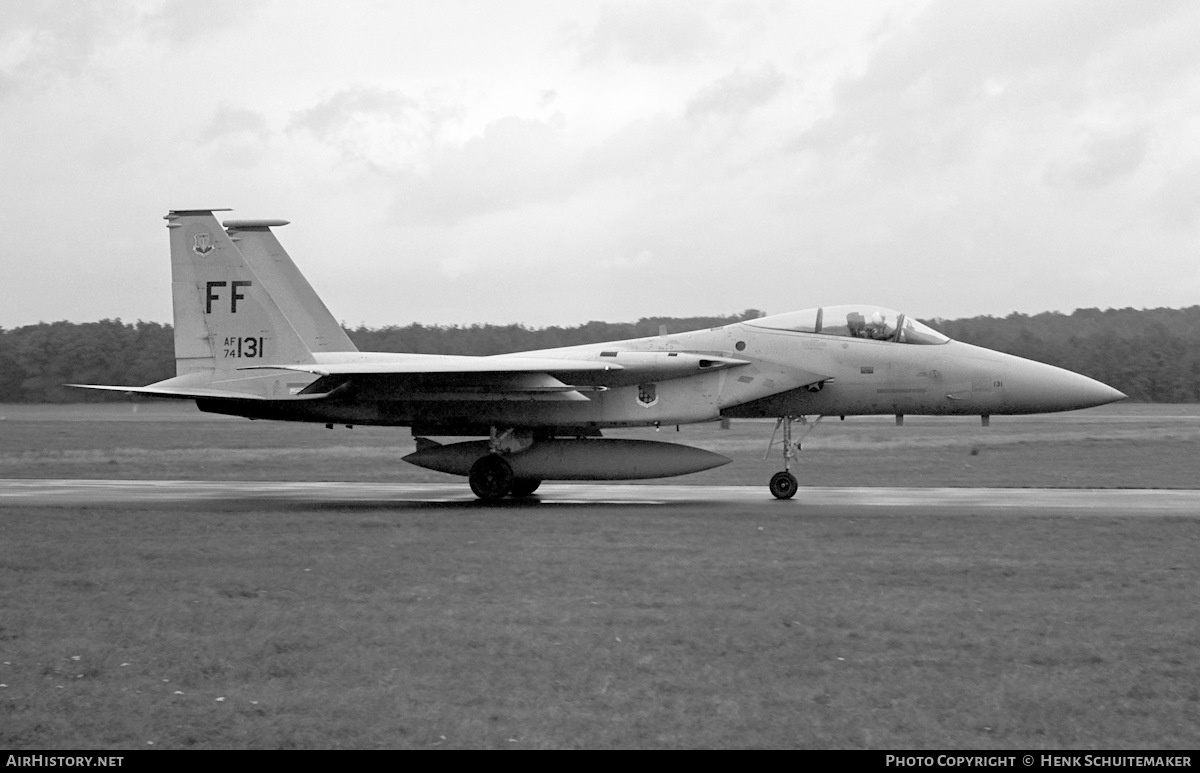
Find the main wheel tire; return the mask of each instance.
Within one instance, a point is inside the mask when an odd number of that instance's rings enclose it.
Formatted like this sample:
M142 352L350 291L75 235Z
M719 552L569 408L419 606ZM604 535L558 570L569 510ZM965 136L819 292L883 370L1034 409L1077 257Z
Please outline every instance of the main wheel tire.
M775 474L771 479L769 484L769 488L773 496L778 499L784 500L792 498L795 494L798 488L798 481L790 472L782 471Z
M542 482L540 479L524 478L515 478L512 483L510 494L514 497L524 497L532 495L538 489Z
M469 473L469 483L472 490L479 499L492 500L499 499L507 496L512 489L514 479L511 467L505 460L496 455L490 455L479 458L473 465Z

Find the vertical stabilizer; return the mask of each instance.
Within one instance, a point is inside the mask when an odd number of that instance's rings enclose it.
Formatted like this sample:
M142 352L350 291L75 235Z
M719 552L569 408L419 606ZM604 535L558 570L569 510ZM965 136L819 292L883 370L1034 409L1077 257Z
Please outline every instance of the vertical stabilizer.
M262 379L235 373L240 368L277 364L312 363L313 356L274 299L269 288L254 271L214 217L212 209L199 210L173 210L166 217L170 234L177 376L208 373L210 381L246 381L247 385Z
M274 300L307 347L313 352L354 352L358 350L275 236L270 228L287 225L287 220L230 220L223 222L228 234L252 269L264 283Z

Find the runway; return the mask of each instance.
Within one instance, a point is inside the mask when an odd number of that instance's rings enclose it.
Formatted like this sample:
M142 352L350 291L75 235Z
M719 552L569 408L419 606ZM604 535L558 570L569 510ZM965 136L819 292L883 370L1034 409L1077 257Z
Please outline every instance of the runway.
M398 484L363 482L308 482L10 479L0 480L0 507L22 505L62 506L204 502L363 504L406 506L435 505L465 507L619 505L647 507L684 504L736 506L739 512L764 510L776 513L824 508L889 509L914 508L962 511L1050 511L1072 514L1200 516L1200 490L1150 489L915 488L911 487L801 487L794 500L778 501L771 497L765 486L722 486L639 484L544 484L533 498L485 503L476 499L466 484Z

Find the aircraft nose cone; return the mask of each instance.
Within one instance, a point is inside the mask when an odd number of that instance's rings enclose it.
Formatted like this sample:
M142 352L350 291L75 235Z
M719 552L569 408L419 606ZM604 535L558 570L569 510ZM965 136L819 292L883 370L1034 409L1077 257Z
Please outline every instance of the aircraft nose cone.
M1069 383L1062 384L1060 388L1063 392L1061 398L1066 401L1081 408L1098 406L1126 399L1125 394L1101 382L1079 374L1071 373L1072 378Z
M1007 374L1004 392L1006 401L1018 410L1034 412L1072 410L1097 406L1119 401L1127 397L1124 393L1092 378L1060 368L1027 360L1023 360Z

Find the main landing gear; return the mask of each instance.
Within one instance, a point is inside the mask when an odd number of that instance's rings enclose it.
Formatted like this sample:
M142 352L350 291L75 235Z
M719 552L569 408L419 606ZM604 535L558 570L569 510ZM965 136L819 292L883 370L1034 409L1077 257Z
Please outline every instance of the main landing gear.
M496 500L507 496L524 497L532 495L541 484L542 480L530 478L519 478L515 476L511 467L501 454L523 450L531 446L533 442L532 433L510 429L498 430L494 427L491 432L490 445L491 453L478 459L472 466L468 475L469 485L477 497L486 500Z
M801 441L793 441L792 430L792 423L798 420L802 424L808 425L803 437L807 437L823 417L819 417L811 423L803 416L789 416L778 418L764 461L769 457L771 450L775 445L775 439L781 425L783 429L782 448L784 460L784 470L773 475L769 483L769 490L775 498L783 500L792 498L798 490L798 481L789 469L801 448Z
M502 498L510 492L514 481L514 476L510 465L501 456L490 454L480 458L474 463L469 472L469 486L478 498L491 500Z
M482 500L496 500L509 496L517 498L530 496L538 489L542 482L540 479L515 477L510 465L500 455L490 454L477 460L469 472L469 485L474 494Z

